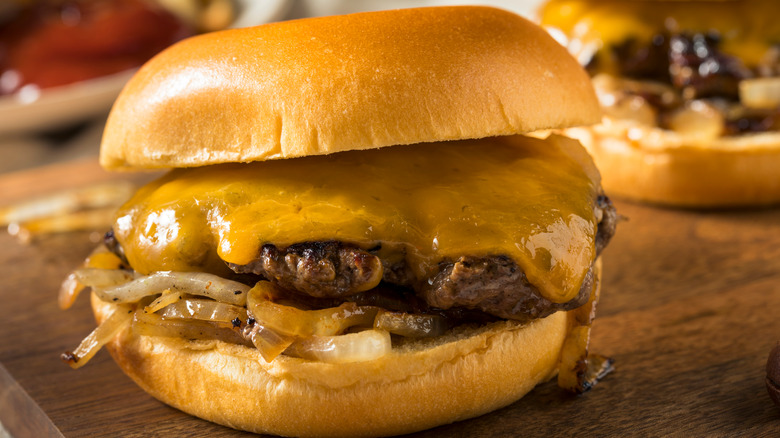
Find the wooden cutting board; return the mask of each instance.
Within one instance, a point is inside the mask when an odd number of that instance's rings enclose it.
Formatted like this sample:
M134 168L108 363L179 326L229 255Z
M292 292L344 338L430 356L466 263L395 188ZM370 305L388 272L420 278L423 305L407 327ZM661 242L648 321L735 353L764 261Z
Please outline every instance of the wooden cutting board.
M764 388L765 364L769 351L780 338L780 208L711 212L677 211L617 202L618 211L626 217L604 255L603 291L591 349L616 359L616 370L583 397L564 394L550 381L513 405L479 418L422 432L418 436L492 437L497 436L780 436L780 408L773 405ZM71 310L61 311L55 302L59 283L95 246L86 232L49 236L25 246L4 232L0 234L0 402L0 420L17 438L51 436L236 436L244 434L202 421L166 406L149 397L120 372L106 352L100 352L87 367L74 371L59 361L60 352L75 347L94 326L85 296ZM112 178L90 160L0 176L0 205L34 195Z

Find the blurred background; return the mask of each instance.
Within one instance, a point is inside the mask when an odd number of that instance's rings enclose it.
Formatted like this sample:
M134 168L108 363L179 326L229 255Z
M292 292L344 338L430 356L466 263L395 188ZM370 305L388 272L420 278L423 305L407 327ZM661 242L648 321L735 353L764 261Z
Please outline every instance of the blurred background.
M0 0L0 174L97 155L103 125L113 102L124 84L138 67L165 47L191 35L228 28L252 26L274 21L375 10L424 6L466 4L491 4L532 18L539 0L502 1L322 0Z

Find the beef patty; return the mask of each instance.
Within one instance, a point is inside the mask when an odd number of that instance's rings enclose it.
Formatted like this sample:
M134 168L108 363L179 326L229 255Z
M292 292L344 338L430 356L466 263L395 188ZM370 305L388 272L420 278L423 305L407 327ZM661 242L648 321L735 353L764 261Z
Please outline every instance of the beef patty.
M458 308L477 309L497 317L522 321L544 317L559 310L570 310L587 302L593 279L593 267L589 270L577 296L566 303L554 303L544 298L536 287L529 283L524 272L512 259L501 255L481 257L463 256L456 260L445 260L440 263L438 272L430 278L417 279L403 261L403 257L387 260L376 255L378 248L365 250L337 241L299 243L282 249L268 243L262 247L256 260L246 265L228 264L233 271L240 274L256 274L283 287L316 298L346 298L375 287L380 281L411 288L430 306L442 309ZM595 241L597 254L601 253L615 232L617 214L609 199L602 195L597 198L596 206L599 223Z

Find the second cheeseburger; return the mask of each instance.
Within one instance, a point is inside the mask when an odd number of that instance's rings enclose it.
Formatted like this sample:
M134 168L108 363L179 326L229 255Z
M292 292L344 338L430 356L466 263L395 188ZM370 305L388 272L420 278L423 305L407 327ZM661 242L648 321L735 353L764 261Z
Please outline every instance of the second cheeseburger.
M174 45L143 67L123 91L110 114L101 149L101 164L110 169L177 168L139 191L119 212L104 251L96 251L65 285L66 302L83 286L91 286L99 326L87 342L64 358L79 367L105 343L121 368L152 396L187 412L234 428L286 435L381 435L405 433L480 415L511 403L560 371L559 383L570 390L583 391L608 364L587 358L587 340L599 286L599 255L614 232L616 212L600 188L599 174L578 142L558 135L543 140L516 134L596 122L599 106L586 73L567 52L538 27L513 14L492 8L450 7L401 10L302 20L204 35Z
M593 76L593 82L605 114L603 123L567 133L579 138L592 155L604 178L604 186L612 195L671 206L705 208L780 204L780 22L777 18L778 1L771 0L549 0L540 11L542 24L564 43Z

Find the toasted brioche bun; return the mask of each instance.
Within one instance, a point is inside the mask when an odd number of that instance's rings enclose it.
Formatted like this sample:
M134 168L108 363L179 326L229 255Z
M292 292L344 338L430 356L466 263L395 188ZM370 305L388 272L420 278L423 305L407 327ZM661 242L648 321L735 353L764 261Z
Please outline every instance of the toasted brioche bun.
M185 40L164 51L141 68L119 96L108 119L101 147L101 164L108 169L188 167L227 162L245 162L298 157L403 144L515 134L548 128L560 128L598 122L598 103L587 76L573 58L539 27L510 12L486 7L447 7L397 10L300 20L207 34Z
M414 341L395 348L390 354L375 360L342 364L331 364L283 356L267 364L256 349L214 341L190 341L185 339L135 335L128 327L106 346L121 369L143 389L157 399L192 415L236 429L288 436L381 436L408 433L478 416L508 405L557 374L564 340L576 321L572 312L559 312L527 324L501 321L478 327L457 327L441 337ZM115 304L103 301L92 293L91 302L98 324L109 317L117 308ZM601 264L598 259L594 266L594 290L597 297L600 287Z
M111 111L101 147L101 164L110 169L186 167L300 157L405 144L498 136L598 122L599 105L587 74L565 50L537 26L509 12L485 7L451 7L388 11L294 21L204 35L176 44L145 65L125 88ZM481 415L511 403L557 373L562 346L574 322L571 313L560 312L525 325L504 321L477 327L460 327L439 338L403 343L381 359L345 364L332 364L282 356L267 364L256 349L219 342L135 335L129 328L106 345L122 370L151 395L190 414L231 427L263 433L302 436L374 436L406 433ZM115 306L93 297L92 302L99 323L111 314Z
M179 338L136 336L128 329L106 346L122 370L147 392L161 401L192 415L236 429L287 436L381 436L408 433L481 415L516 401L538 384L556 375L561 350L569 324L566 312L559 312L524 326L508 321L497 322L477 328L461 329L431 341L415 343L376 360L343 364L331 364L281 356L267 364L256 349L214 341L190 341ZM114 311L115 305L99 300L93 293L92 302L97 320L102 321Z
M595 127L570 129L566 134L579 140L591 154L601 173L604 190L614 196L662 205L702 208L767 205L780 203L780 136L777 132L721 138L704 144L689 142L675 133L658 128L631 126L612 121Z

